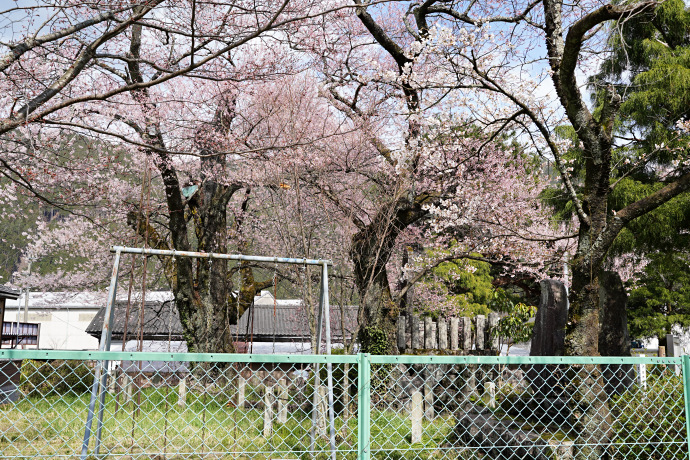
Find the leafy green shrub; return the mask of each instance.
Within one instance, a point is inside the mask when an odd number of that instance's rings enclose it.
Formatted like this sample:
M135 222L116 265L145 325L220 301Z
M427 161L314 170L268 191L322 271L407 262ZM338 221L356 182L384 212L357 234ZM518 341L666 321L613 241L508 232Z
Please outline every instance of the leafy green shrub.
M686 422L684 406L684 397L682 379L667 369L662 375L648 373L646 390L635 387L619 396L614 396L611 409L614 420L614 430L612 459L688 459L688 448L686 440Z
M362 353L369 353L375 355L387 355L392 347L384 330L370 326L361 329L359 335Z
M536 313L537 308L526 304L519 301L516 296L511 295L502 289L499 289L494 292L494 298L489 306L494 310L505 314L499 320L497 325L490 331L491 339L498 339L499 343L499 350L506 344L506 354L508 354L511 346L517 343L526 342L531 339L534 324L529 321Z
M371 326L360 329L359 335L362 352L374 355L385 355L389 353L391 349L391 345L385 332L379 328ZM391 382L391 378L390 373L393 367L389 364L375 364L371 366L371 390L375 400L377 396L385 393Z
M40 396L62 395L71 393L78 394L90 391L94 380L93 368L82 361L71 361L57 360L45 362L30 360L25 360L22 365L20 389L24 395L31 397Z

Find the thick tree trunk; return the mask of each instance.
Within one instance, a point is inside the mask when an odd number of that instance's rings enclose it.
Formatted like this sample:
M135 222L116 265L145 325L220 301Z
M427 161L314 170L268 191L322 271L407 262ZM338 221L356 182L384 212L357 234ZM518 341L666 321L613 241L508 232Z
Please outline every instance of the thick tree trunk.
M236 307L230 300L228 289L228 265L226 260L214 259L196 259L196 267L195 298L191 303L180 305L180 314L186 333L192 340L190 344L197 352L230 352L234 351L230 326L233 315L231 309ZM194 213L194 220L199 252L227 253L227 200L232 191L221 185L211 178L206 178L200 189L199 203Z
M165 192L170 242L155 233L152 246L164 249L174 249L180 251L194 251L189 241L187 208L191 211L198 243L197 251L225 253L227 248L227 205L231 196L239 187L235 185L223 185L218 178L224 171L226 159L224 155L216 155L217 145L229 128L234 112L234 101L231 95L223 95L218 102L213 121L196 132L197 147L205 154L201 161L201 186L194 199L188 201L184 199L175 164L167 150L165 140L158 120L157 107L150 97L148 88L133 90L131 94L148 116L141 123L125 118L127 124L138 132L143 143L151 147L147 153L152 159L161 176ZM175 260L160 258L172 289L190 351L207 352L233 352L233 344L231 339L227 268L227 260L203 260L180 257ZM132 30L129 52L132 58L127 64L130 76L136 83L144 83L144 75L140 68L140 51L142 40L142 25L135 25ZM140 235L152 236L152 228L142 224L143 219L130 219L130 223Z
M599 326L599 275L601 268L601 260L592 263L591 254L573 258L572 271L572 284L570 292L570 305L568 313L568 323L566 329L565 354L571 356L598 356Z
M377 354L393 354L397 352L396 319L398 315L398 307L392 300L387 278L387 272L384 267L362 293L363 316L366 322L360 327L360 344L363 352Z
M569 383L571 422L579 436L576 442L575 459L597 459L606 458L606 446L611 440L613 426L603 374L599 366L594 365L572 366L569 372ZM566 329L565 350L566 355L575 356L599 356L598 346L600 325L599 314L599 282L601 259L591 263L592 258L583 257L574 259L569 315Z
M354 263L354 274L363 309L363 324L360 324L360 340L364 352L393 353L397 352L396 327L396 320L399 313L397 305L393 302L386 267L397 237L405 228L424 216L426 212L414 198L402 197L381 208L370 224L363 228L353 237L350 249L350 255Z

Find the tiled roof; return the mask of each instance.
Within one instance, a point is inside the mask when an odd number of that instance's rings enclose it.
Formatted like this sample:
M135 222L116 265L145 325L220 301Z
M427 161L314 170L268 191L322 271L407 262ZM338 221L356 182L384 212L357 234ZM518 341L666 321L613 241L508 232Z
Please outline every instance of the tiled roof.
M19 297L20 293L19 291L15 290L3 285L0 285L0 298L12 299L16 299Z
M293 302L286 304L278 303L275 308L272 304L255 305L243 314L237 326L231 326L233 335L240 341L248 341L253 337L253 342L272 342L275 338L275 342L309 342L311 335L305 310L300 303ZM143 335L145 340L184 340L179 314L172 301L164 302L146 302L144 313L144 331ZM113 340L122 340L125 322L126 302L117 301L115 307L112 335ZM341 307L331 305L331 333L333 342L342 342ZM128 340L133 340L139 337L138 329L140 304L131 303L127 335ZM345 337L349 339L357 326L357 306L346 306L343 310L345 314ZM100 339L105 308L101 308L86 329L87 333Z
M239 341L250 340L253 330L253 342L271 342L275 338L275 342L304 341L309 342L311 335L305 310L300 304L295 305L276 305L274 314L274 305L256 305L250 310L245 311L233 333L237 335ZM331 305L331 332L333 341L342 341L341 314L341 307ZM345 337L349 339L354 331L357 324L357 306L345 306L344 311L345 315Z
M178 312L173 301L158 302L154 301L147 301L144 309L143 336L144 340L183 340L183 331ZM117 301L115 307L112 334L112 340L123 340L127 302ZM132 303L130 306L129 319L127 327L127 337L129 341L139 338L140 303ZM86 329L87 333L99 339L101 334L105 308L101 308Z
M76 292L62 291L50 291L46 292L36 291L31 291L29 298L29 308L33 310L38 309L52 310L71 309L99 309L106 305L108 294L107 290L102 291L80 291ZM145 293L147 301L162 302L173 299L171 291L152 291L150 290ZM134 305L141 303L141 292L132 291L131 296L131 304ZM13 300L7 303L8 307L24 306L24 298L17 300ZM117 302L126 302L128 294L127 289L122 292L118 293Z

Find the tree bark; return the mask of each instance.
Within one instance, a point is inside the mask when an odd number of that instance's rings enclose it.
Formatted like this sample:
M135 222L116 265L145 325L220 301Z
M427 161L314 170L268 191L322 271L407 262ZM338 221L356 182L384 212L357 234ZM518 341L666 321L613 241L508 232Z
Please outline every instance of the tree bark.
M212 122L196 131L196 144L202 154L198 191L185 201L174 161L168 153L156 114L157 108L145 88L132 93L134 98L141 105L147 115L142 125L130 120L124 121L139 133L143 143L151 147L146 153L152 159L162 178L166 199L169 236L169 242L150 228L140 225L145 219L130 219L130 223L140 235L147 234L154 247L184 251L227 253L227 205L234 193L243 187L239 184L226 184L221 181L226 165L226 156L217 152L234 116L234 99L226 94L221 96ZM243 311L252 303L258 284L254 281L252 269L246 264L240 268L242 280L239 300L233 295L227 260L213 259L204 260L181 257L173 259L160 257L175 299L189 350L197 352L233 352L234 348L230 325L235 324ZM129 72L134 81L144 82L138 61L141 38L141 25L135 25L129 50L133 58L128 64ZM198 244L194 248L189 240L190 221Z
M563 0L543 0L547 50L555 88L561 103L583 146L585 161L585 174L583 200L571 192L580 222L577 251L572 261L572 284L565 342L565 354L573 356L598 356L600 322L599 313L599 289L602 264L611 245L625 223L619 216L609 212L608 203L610 188L612 149L612 122L621 101L612 91L597 120L590 112L580 92L575 75L575 70L586 35L590 30L607 21L620 19L656 7L656 2L646 2L630 5L605 5L591 12L573 23L565 36L562 22ZM606 458L605 446L611 441L612 425L604 379L600 367L587 365L571 368L569 382L571 398L572 423L579 435L575 457L579 459Z
M386 267L396 240L401 231L424 216L426 212L414 198L402 197L381 208L370 224L364 227L353 237L350 252L354 265L355 280L363 307L364 326L362 327L363 337L369 336L364 342L368 341L373 330L382 331L386 338L385 348L377 347L379 353L393 353L397 351L396 330L396 323L399 308L392 298ZM368 344L362 343L363 350L369 353Z

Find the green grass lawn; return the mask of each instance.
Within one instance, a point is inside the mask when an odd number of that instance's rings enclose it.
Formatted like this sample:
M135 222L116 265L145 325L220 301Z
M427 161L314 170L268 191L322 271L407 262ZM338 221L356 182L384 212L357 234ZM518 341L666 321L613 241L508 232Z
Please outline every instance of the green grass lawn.
M286 424L279 424L274 418L272 435L263 437L263 408L234 408L224 394L200 394L188 391L185 406L178 406L178 393L172 388L147 388L140 392L140 405L132 402L123 405L123 394L116 412L116 398L108 393L105 408L101 452L105 457L158 459L195 458L239 458L268 459L305 458L328 459L330 451L327 437L318 437L314 449L317 455L309 456L312 422L310 414L291 406ZM74 458L80 454L90 394L86 393L23 398L16 403L0 406L0 450L2 458ZM371 416L371 433L373 458L454 458L449 452L442 452L444 442L454 423L452 416L443 415L425 424L422 443L410 445L410 423L405 412L373 409ZM355 459L357 455L357 421L355 413L346 423L341 413L335 420L337 459ZM89 448L93 452L95 434ZM254 403L261 399L254 394ZM407 450L404 457L399 453Z
M118 405L113 395L107 394L100 452L103 458L154 459L279 459L330 460L329 439L325 436L317 436L315 446L311 446L312 415L299 407L308 407L304 395L293 392L289 395L287 423L278 423L274 412L272 432L264 437L263 389L247 386L245 407L240 409L231 404L232 398L212 386L205 393L200 385L187 390L185 405L178 405L178 394L175 388L145 388L127 404L122 393ZM82 392L42 396L34 392L15 403L0 405L0 458L79 458L81 449L90 394ZM433 421L424 420L422 442L411 444L411 424L406 410L388 408L385 400L371 408L369 449L373 460L462 459L485 458L480 448L460 448L451 441L456 419L451 412L437 413ZM661 458L656 454L663 454L667 458L679 458L686 454L683 436L685 425L680 413L674 415L674 427L655 425L656 416L647 421L633 418L650 411L634 405L639 399L633 395L613 401L618 436L609 447L618 454L613 458L639 458L639 452L650 452L649 458ZM336 415L336 459L357 459L357 415L355 404L347 421L342 413ZM513 420L525 430L542 432L545 441L560 442L569 438L555 427L537 425L520 417L507 415L500 407L494 411L500 418ZM652 433L671 433L662 439L653 439L642 436L644 426ZM89 451L93 453L95 433L92 437ZM683 393L674 394L676 406ZM625 421L631 422L623 429L619 424ZM651 401L642 397L640 404Z

